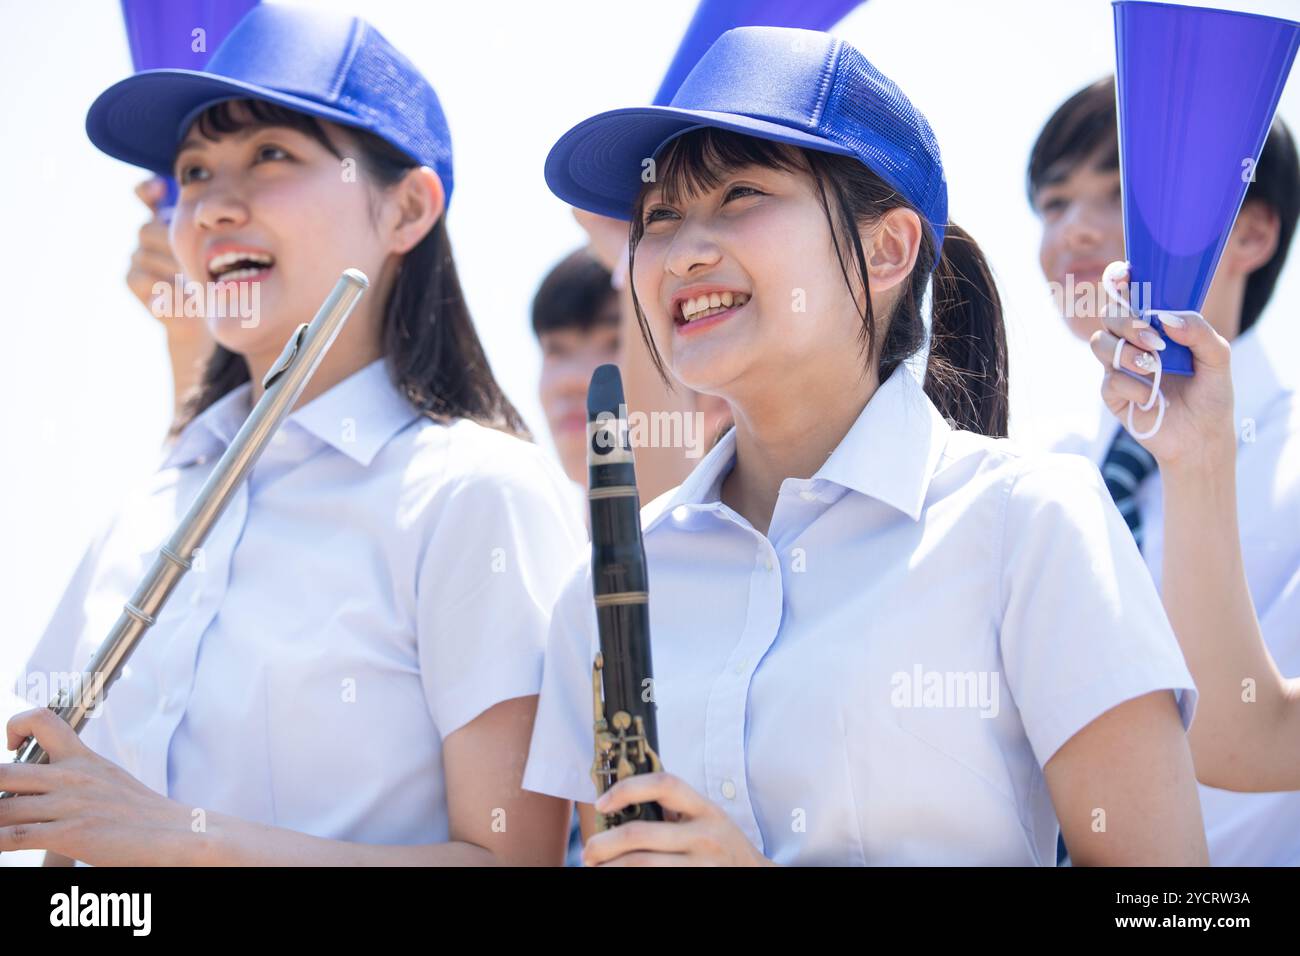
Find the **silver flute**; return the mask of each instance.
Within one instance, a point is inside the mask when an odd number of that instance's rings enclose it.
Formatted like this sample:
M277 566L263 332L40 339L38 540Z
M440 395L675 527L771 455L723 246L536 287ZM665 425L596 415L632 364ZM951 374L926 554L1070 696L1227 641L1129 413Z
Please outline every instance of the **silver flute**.
M89 713L101 703L141 638L154 623L177 583L192 566L191 556L200 548L236 491L295 404L370 282L359 270L346 269L312 321L298 327L263 380L264 393L254 407L168 541L161 548L148 571L84 672L47 705L79 734ZM14 762L28 764L48 763L49 755L32 736L19 747ZM0 792L0 799L15 795L9 792Z

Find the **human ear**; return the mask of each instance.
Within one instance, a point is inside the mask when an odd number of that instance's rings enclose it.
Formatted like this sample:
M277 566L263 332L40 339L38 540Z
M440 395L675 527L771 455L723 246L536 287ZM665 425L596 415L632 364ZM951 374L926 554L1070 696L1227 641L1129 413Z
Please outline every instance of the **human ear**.
M1224 250L1219 269L1241 277L1247 276L1265 265L1276 252L1280 234L1280 219L1276 210L1260 200L1248 200L1241 208Z
M408 171L402 180L391 188L389 202L393 213L390 217L390 251L399 255L409 252L427 235L445 209L445 193L439 176L430 167L422 166Z
M922 225L917 212L906 208L895 208L885 213L863 237L872 292L883 292L905 281L910 275L915 265L922 239Z

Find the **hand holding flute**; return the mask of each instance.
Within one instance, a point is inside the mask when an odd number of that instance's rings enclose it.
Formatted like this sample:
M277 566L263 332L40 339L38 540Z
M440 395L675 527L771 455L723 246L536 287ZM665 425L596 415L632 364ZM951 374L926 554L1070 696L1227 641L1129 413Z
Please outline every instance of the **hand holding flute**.
M346 269L312 321L297 328L262 382L265 391L208 478L176 530L159 551L151 567L123 609L121 615L83 673L49 703L50 710L79 733L89 713L103 700L139 641L152 626L178 582L191 567L191 555L200 548L235 493L297 401L370 282L356 269ZM33 735L20 744L15 764L46 764L50 756ZM0 800L15 794L0 790Z

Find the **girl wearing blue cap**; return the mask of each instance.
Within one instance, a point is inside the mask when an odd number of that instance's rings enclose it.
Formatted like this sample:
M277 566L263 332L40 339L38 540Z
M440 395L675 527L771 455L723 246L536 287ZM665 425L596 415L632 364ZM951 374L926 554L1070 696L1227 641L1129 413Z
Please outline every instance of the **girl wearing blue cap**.
M1204 863L1205 849L1186 731L1197 693L1139 554L1094 469L1079 457L1024 454L1007 440L1007 372L1000 303L986 263L971 238L948 221L945 176L931 128L902 92L850 46L822 32L746 27L722 35L666 107L620 110L587 119L559 140L546 163L551 189L575 206L631 219L630 268L644 336L678 383L727 399L736 424L684 482L643 509L660 754L666 771L620 781L594 805L597 812L657 800L668 821L632 823L591 836L584 851L588 864L1053 864L1059 822L1079 864ZM579 802L588 834L593 821L591 666L598 644L589 567L578 568L554 611L525 787ZM929 287L931 327L922 312Z
M48 711L28 711L9 722L9 745L32 733L52 756L50 766L0 766L0 790L20 792L0 808L0 850L40 848L93 864L557 863L563 858L568 808L561 801L522 791L520 778L535 707L548 617L566 568L578 560L586 536L558 469L528 440L519 418L491 374L459 287L444 218L452 187L450 142L436 95L421 75L367 23L268 4L248 14L202 73L158 71L136 75L102 94L87 120L93 140L111 154L176 176L181 188L170 240L185 273L260 296L256 314L207 317L219 347L157 474L89 549L28 665L21 692L35 695L86 662L262 390L259 384L295 326L311 317L344 268L360 268L372 285L311 380L306 395L261 458L80 740Z

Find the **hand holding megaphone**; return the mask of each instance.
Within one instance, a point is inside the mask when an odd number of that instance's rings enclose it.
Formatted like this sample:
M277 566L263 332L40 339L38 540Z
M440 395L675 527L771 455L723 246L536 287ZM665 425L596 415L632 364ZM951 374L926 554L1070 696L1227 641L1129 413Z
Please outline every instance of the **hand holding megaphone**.
M1103 285L1117 306L1101 310L1105 329L1094 333L1090 341L1093 353L1106 369L1101 391L1107 407L1157 460L1162 470L1189 465L1193 466L1235 455L1236 439L1229 344L1197 311L1159 312L1159 317L1166 337L1190 349L1196 366L1196 376L1162 376L1160 354L1166 346L1147 318L1129 309L1127 263L1113 263L1103 275Z

